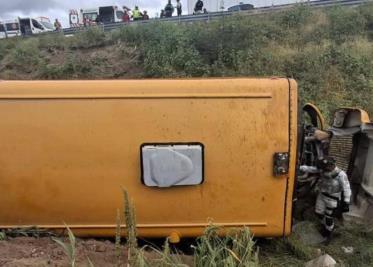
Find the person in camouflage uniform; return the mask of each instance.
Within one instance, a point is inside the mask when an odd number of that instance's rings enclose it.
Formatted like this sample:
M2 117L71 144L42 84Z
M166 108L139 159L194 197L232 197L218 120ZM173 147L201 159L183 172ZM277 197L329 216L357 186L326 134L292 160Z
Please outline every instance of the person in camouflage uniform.
M316 200L315 211L318 216L322 221L323 227L322 233L324 237L330 237L334 227L334 223L335 211L340 204L342 212L348 212L350 203L351 193L350 184L346 173L336 166L334 158L330 157L325 157L320 163L318 167L304 165L300 167L300 170L307 173L320 173L320 179L318 183L319 192Z

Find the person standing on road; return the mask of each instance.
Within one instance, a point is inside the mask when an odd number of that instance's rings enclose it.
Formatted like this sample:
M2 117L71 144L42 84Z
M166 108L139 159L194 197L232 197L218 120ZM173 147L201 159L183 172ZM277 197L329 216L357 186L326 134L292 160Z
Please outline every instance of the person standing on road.
M149 15L148 15L146 10L144 10L143 19L144 20L149 20Z
M173 11L174 13L174 8L171 2L171 0L168 0L168 4L166 5L164 11L165 9L165 17L172 17Z
M54 24L55 30L57 31L61 31L62 27L60 22L59 22L57 18L56 17Z
M196 14L201 14L203 9L204 4L202 0L198 0L195 5L194 12Z
M302 165L299 169L303 172L310 173L320 173L320 179L318 185L319 191L316 202L315 208L315 212L322 221L323 227L321 234L329 240L334 229L334 219L336 215L336 211L338 207L341 207L342 212L348 212L350 203L351 193L350 184L346 173L337 167L336 168L335 159L331 157L325 157L320 164L320 168Z
M22 23L21 22L20 29L21 35L22 37L26 36L26 29L24 24Z
M177 10L177 16L181 16L182 14L182 5L180 1L181 0L177 0L176 8Z
M84 27L88 27L90 24L90 22L88 16L84 16L83 21Z
M100 15L97 15L96 19L95 20L96 25L98 25L102 24L102 20Z
M129 23L130 21L130 16L127 10L124 10L123 16L122 17L122 21L125 23Z
M138 6L135 6L135 7L132 13L132 17L134 21L142 20L143 15L142 14L139 9Z
M163 10L161 10L160 17L161 19L165 17L165 11Z

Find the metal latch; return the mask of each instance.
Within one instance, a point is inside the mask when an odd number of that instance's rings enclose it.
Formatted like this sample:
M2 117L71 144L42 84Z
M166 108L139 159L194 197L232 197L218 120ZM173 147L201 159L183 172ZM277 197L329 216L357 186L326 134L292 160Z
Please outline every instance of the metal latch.
M274 156L274 165L273 170L274 176L279 176L283 175L288 174L289 170L289 153L285 152L281 152L283 153L275 153Z

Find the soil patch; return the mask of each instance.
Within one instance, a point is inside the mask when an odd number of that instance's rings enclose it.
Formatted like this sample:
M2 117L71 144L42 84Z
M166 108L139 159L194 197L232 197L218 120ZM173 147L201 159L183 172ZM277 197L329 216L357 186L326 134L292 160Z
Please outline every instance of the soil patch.
M5 241L0 241L0 266L9 267L49 266L60 267L70 266L69 265L68 259L61 246L60 246L49 237L38 238L24 237L19 237L15 238L12 238ZM115 253L115 244L109 240L101 241L92 239L86 240L77 239L77 249L76 266L89 266L89 259L95 267L104 266L117 266L117 259ZM121 248L121 262L125 265L127 257L127 251L123 245Z

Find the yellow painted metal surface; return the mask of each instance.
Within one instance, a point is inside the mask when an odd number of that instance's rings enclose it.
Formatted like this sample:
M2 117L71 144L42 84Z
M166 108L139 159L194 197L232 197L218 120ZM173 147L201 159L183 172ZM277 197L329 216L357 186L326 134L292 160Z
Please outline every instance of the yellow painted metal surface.
M315 116L316 116L318 125L314 125L314 126L320 128L318 129L324 130L325 128L325 121L323 116L321 112L317 106L311 103L306 103L303 108L304 111L312 113L310 114L310 116L313 112Z
M160 237L172 234L183 237L200 235L209 222L229 227L248 225L256 236L279 236L290 233L291 223L291 209L296 157L297 87L295 81L286 79L233 79L144 80L108 81L0 81L0 228L8 228L34 225L61 230L66 222L79 236L105 236L115 234L116 208L123 208L122 186L127 189L135 204L139 235L147 237ZM144 143L161 143L167 142L199 142L204 144L205 150L204 166L205 172L204 182L200 185L165 188L149 188L142 184L140 177L140 146ZM273 156L275 152L290 152L290 170L288 175L274 177L273 172Z
M343 109L349 112L356 112L360 113L360 123L367 124L367 123L371 123L369 116L369 114L365 110L358 108L348 107L344 107L336 110L336 112Z

